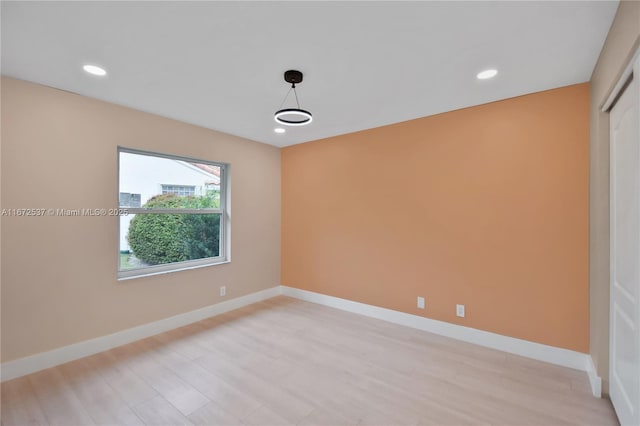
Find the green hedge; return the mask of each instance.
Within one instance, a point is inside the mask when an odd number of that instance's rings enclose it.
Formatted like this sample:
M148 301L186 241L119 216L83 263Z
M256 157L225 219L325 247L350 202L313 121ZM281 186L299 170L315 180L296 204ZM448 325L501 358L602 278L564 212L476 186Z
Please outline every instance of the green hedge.
M220 219L218 214L138 214L131 220L127 238L132 251L137 258L150 265L162 264L219 256L219 233ZM151 208L219 208L219 200L217 191L206 196L198 197L183 197L171 194L154 196L142 207Z

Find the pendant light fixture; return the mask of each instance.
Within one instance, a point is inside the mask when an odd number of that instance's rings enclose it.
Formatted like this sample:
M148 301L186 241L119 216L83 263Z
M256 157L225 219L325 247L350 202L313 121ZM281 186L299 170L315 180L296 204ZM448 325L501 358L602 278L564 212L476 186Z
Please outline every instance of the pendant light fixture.
M284 73L284 80L292 85L284 99L281 106L282 108L292 90L294 92L297 108L289 108L279 109L274 116L275 121L283 125L290 126L303 126L311 123L313 118L310 112L300 108L300 106L296 90L296 84L300 84L303 80L303 76L302 72L295 70L289 70Z

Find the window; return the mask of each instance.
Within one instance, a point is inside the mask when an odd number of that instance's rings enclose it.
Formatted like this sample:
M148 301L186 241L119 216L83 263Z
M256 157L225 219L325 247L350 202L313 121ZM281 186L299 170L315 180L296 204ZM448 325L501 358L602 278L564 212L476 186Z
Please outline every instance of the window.
M123 208L125 207L130 208L141 207L141 194L135 194L119 192L119 207Z
M195 196L195 186L173 185L162 185L162 194L174 194L180 196Z
M229 258L229 230L227 177L229 168L227 164L119 148L119 208L127 210L129 214L120 216L118 278L124 278L173 271L227 262Z

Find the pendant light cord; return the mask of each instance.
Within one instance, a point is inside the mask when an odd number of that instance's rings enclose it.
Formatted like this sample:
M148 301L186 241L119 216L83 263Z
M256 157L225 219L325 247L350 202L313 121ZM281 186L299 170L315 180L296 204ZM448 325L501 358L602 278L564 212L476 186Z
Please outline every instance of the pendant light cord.
M297 91L295 89L295 84L296 83L292 84L292 88L296 99L297 108L300 109L300 107L297 95Z
M292 90L293 90L295 97L298 110L299 108L300 110L300 106L297 94L297 92L295 89L295 83L293 83L292 86L287 93L284 98L280 106L280 110L282 108Z
M285 96L279 108L280 110L286 101L292 89L291 87Z

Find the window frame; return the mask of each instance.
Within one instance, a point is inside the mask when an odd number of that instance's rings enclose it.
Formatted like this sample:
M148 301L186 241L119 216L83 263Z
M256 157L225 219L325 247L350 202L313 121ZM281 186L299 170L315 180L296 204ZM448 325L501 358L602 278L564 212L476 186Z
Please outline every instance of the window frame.
M158 209L122 207L130 214L220 214L220 233L219 237L220 251L219 256L143 267L125 270L121 270L120 263L120 247L121 223L120 216L115 217L118 221L117 268L117 276L119 281L135 278L216 265L230 263L231 259L230 235L231 231L230 202L230 164L182 156L136 149L118 146L117 153L117 203L119 207L120 181L120 153L126 153L187 162L211 165L220 168L220 209Z

